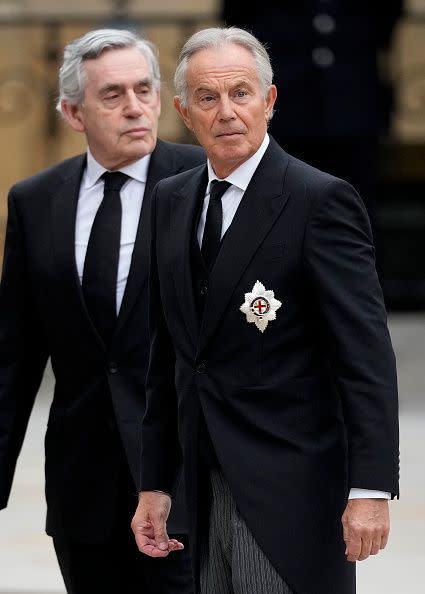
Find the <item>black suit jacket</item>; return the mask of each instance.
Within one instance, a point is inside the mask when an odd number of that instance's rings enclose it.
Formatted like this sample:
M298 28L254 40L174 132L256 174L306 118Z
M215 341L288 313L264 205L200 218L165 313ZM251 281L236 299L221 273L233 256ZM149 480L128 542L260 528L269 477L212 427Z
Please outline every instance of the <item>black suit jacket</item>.
M354 565L345 561L341 519L350 486L398 493L398 430L395 361L387 328L385 308L375 269L370 227L363 203L350 185L289 156L272 140L246 191L211 272L203 319L197 320L189 255L198 203L203 197L208 179L205 165L159 183L154 193L150 289L151 356L147 380L148 405L143 425L142 489L172 490L178 465L177 426L182 444L195 564L199 557L199 535L205 528L198 523L205 517L203 483L199 467L198 430L203 415L222 469L234 496L239 510L262 549L285 580L300 594L354 594ZM263 334L238 310L258 279L283 303Z
M46 437L46 494L48 506L47 531L52 535L91 541L107 538L115 518L115 510L121 481L130 482L123 470L128 462L134 483L122 486L135 492L139 489L141 424L145 408L144 384L148 359L147 297L148 253L150 238L150 202L152 189L159 180L200 164L206 159L200 147L173 144L159 140L150 161L142 209L127 283L111 348L106 348L92 323L85 306L75 262L75 217L81 178L86 164L85 155L74 157L19 183L11 189L0 299L0 509L7 505L15 467L33 404L49 354L56 382ZM186 531L181 505L171 527L177 532Z

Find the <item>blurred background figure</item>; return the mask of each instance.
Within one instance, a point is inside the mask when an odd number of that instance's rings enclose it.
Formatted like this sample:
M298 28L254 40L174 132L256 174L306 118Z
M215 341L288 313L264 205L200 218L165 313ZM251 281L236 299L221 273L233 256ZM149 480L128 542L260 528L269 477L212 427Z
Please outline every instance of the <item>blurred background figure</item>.
M227 25L241 26L250 30L268 47L272 60L277 87L280 91L270 132L288 152L317 167L349 181L358 191L366 204L373 224L375 217L375 200L379 138L388 132L393 103L393 90L386 66L394 26L402 13L402 0L387 0L383 9L378 3L365 0L270 0L264 5L258 2L248 9L245 0L223 0L222 18Z

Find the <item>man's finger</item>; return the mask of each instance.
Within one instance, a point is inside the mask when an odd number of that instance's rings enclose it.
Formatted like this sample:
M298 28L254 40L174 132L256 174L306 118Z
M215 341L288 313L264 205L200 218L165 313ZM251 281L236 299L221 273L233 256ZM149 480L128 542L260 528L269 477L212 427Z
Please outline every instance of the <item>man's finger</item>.
M185 548L183 543L180 542L175 539L170 539L169 542L169 550L182 550Z
M166 529L166 523L160 518L153 522L154 536L158 549L162 551L168 551L169 547L169 538Z
M389 527L385 527L382 532L381 540L380 545L380 549L384 549L386 546L388 542L389 536Z
M167 557L170 551L166 550L166 551L158 549L158 547L154 544L146 544L139 549L141 552L151 557L156 558L162 558Z
M157 545L156 540L147 535L142 532L135 532L135 537L136 543L140 552L145 554L151 557L165 557L169 554L169 550L164 551L159 549Z
M136 514L131 523L131 525L139 551L153 557L160 557L168 555L168 551L164 553L158 549L154 533L154 529L151 522L147 522L144 518L136 513Z
M361 553L362 545L362 540L358 537L351 537L346 544L346 554L347 560L353 562L358 560Z
M345 512L342 518L343 534L343 538L346 545L345 553L347 560L352 562L357 561L361 551L362 544L360 536L355 532L350 524L349 518L347 513Z
M361 549L360 553L358 557L358 561L362 561L366 559L370 556L372 545L372 540L370 536L366 535L361 538Z
M381 538L378 534L373 540L370 552L371 555L377 555L381 548Z

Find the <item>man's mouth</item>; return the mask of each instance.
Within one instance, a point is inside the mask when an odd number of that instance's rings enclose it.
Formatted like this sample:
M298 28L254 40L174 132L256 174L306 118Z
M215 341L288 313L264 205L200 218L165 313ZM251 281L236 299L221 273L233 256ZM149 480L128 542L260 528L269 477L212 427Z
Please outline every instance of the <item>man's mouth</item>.
M236 131L227 131L229 132L224 132L217 134L217 137L222 138L226 138L226 137L230 138L236 136L238 136L242 134L242 132Z
M145 136L150 131L148 128L144 127L136 127L126 131L124 134L137 138Z

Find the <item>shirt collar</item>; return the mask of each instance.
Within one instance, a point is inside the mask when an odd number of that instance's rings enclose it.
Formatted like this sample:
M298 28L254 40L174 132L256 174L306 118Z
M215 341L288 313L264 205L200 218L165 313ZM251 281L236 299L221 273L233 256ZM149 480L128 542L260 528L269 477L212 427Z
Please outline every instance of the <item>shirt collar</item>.
M134 179L140 182L146 183L149 164L151 155L150 154L143 157L139 160L127 166L120 168L119 170ZM87 164L84 184L85 190L95 185L103 173L108 170L98 163L92 154L89 148L87 150Z
M225 178L225 180L245 192L251 180L251 179L261 160L269 144L270 140L267 132L258 150L251 157ZM209 159L207 160L208 175L208 182L207 193L209 193L211 181L220 179L215 174Z

